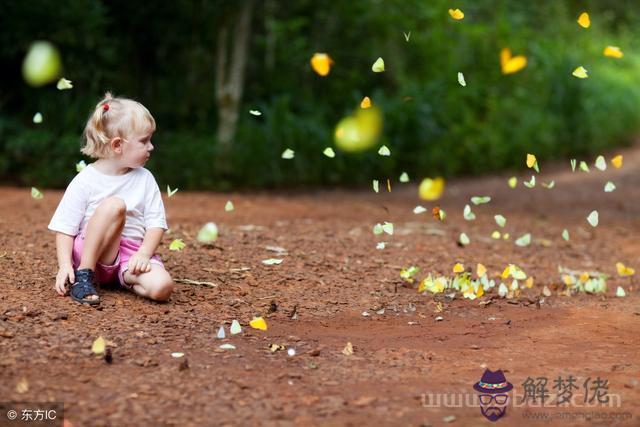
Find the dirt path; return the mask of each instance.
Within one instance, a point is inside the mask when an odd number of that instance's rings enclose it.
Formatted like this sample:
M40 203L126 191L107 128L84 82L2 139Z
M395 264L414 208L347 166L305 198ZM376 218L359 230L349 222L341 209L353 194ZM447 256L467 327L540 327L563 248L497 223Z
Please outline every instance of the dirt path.
M440 206L449 214L444 224L433 220L429 213L414 215L412 210L419 202L415 183L394 185L392 193L328 191L299 194L237 194L179 193L165 201L172 230L164 239L161 254L174 278L214 282L214 288L179 283L168 304L151 303L121 290L103 289L100 310L80 306L52 292L56 266L53 236L44 229L62 193L46 190L44 200L31 200L28 189L0 188L0 373L0 401L64 401L66 417L74 426L239 425L491 425L474 406L431 405L438 395L474 394L471 387L486 369L502 369L521 400L526 378L546 377L550 394L556 377L576 377L576 402L573 406L537 408L519 403L509 408L502 425L640 425L640 296L634 283L615 277L615 263L620 261L640 269L640 149L626 150L623 169L572 173L567 164L542 169L536 189L508 189L505 176L450 182ZM416 265L421 273L449 274L455 261L472 266L481 261L495 278L509 262L518 265L535 278L535 285L513 301L496 298L495 291L475 301L417 294L416 286L402 284L399 268ZM560 296L559 265L578 270L601 271L612 275L607 295ZM612 405L585 407L583 382L607 379ZM206 221L216 221L221 231L215 246L200 246L193 237ZM478 220L469 223L462 218L462 208L473 195L492 195L492 203L474 208ZM386 220L395 223L394 236L386 236L387 249L377 251L372 225ZM91 355L90 345L99 334L112 343L113 363ZM493 214L506 216L510 241L494 241L489 237L495 226ZM228 326L234 318L240 321L244 332L222 341L215 338L220 325ZM263 314L270 328L265 332L248 328L250 318ZM514 238L531 231L533 243L524 249L513 245ZM584 219L593 208L600 211L600 225L594 229ZM168 251L169 242L180 237L188 244L182 252ZM459 247L455 241L462 230L471 237L471 246ZM273 343L296 349L295 356L266 348ZM284 259L281 265L265 266L260 260L277 257ZM612 194L601 191L607 179L618 186ZM615 298L616 286L623 285L628 296ZM341 354L348 341L354 345L354 355ZM539 184L553 179L557 185L550 191ZM236 350L219 350L222 342L234 343ZM560 237L564 227L572 233L569 243ZM228 214L223 208L229 198L236 208ZM266 246L283 247L286 255L267 250ZM553 291L550 297L541 295L545 285ZM171 352L184 352L185 358L171 358ZM617 418L584 420L604 414Z

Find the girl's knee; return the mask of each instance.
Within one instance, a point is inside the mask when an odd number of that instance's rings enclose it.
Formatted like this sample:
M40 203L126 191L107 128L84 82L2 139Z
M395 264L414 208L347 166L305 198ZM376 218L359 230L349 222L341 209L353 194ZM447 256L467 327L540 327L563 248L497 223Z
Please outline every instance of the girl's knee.
M123 199L119 197L113 196L104 199L97 207L97 211L104 213L111 216L124 218L126 213L126 205Z
M169 276L169 278L159 281L149 292L149 298L150 298L156 301L167 301L173 291L174 287L174 283Z

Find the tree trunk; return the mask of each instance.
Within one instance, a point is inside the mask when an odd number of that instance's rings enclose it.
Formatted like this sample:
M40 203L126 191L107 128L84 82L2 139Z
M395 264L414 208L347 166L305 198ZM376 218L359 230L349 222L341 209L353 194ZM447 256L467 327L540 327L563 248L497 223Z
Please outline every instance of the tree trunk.
M219 149L219 166L229 165L227 156L234 141L237 125L240 104L243 91L244 77L248 55L249 42L251 30L251 18L255 0L242 0L237 3L242 7L237 15L221 24L218 35L216 66L216 77L215 84L218 115L217 142ZM228 39L231 33L231 40Z

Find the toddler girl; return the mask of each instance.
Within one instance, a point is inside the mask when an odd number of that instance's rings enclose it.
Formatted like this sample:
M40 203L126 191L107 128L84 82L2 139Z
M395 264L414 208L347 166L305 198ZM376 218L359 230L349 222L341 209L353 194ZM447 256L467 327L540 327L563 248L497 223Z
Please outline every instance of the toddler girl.
M78 173L68 186L48 228L56 233L56 245L59 268L54 289L62 296L69 291L72 298L81 303L93 305L100 304L95 285L117 281L122 286L142 296L161 301L167 300L173 289L173 281L155 252L167 227L164 208L159 188L152 174L144 166L154 148L150 140L156 128L154 119L143 105L130 99L113 97L109 93L99 102L85 127L82 154L98 159Z

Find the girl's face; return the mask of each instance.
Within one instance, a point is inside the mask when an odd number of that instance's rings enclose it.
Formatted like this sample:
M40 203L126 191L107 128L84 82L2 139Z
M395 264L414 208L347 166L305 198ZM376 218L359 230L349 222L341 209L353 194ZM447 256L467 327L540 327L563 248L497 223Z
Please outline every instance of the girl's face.
M151 138L153 134L152 129L144 133L135 133L123 140L122 149L122 160L125 167L134 168L142 167L150 157L152 151L155 148L151 142Z

